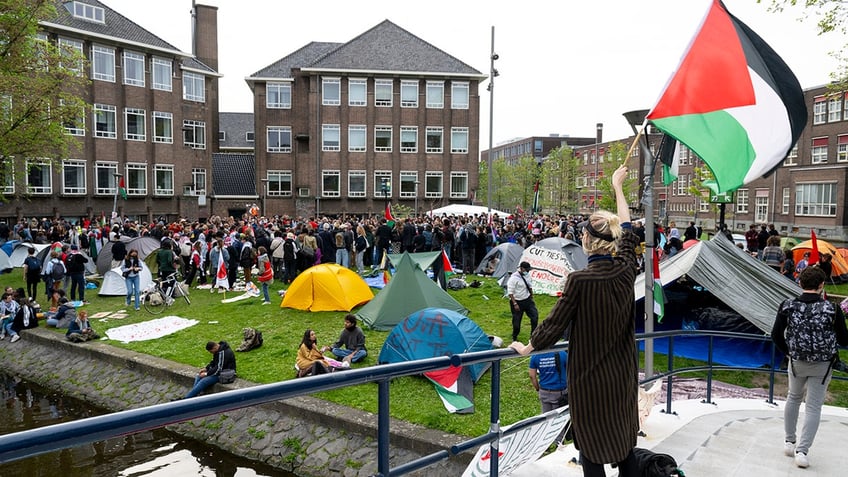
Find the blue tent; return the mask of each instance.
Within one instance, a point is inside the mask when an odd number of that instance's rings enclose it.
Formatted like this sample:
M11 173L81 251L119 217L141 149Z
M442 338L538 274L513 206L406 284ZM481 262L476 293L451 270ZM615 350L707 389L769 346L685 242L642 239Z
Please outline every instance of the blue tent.
M11 256L14 250L15 246L19 241L17 240L7 240L1 247L0 245L0 250L1 250L6 253L7 256Z
M381 364L408 361L478 351L491 350L492 346L487 334L471 319L457 312L448 309L431 307L412 313L394 327L386 339L379 355L378 362ZM488 367L488 362L467 367L473 382L477 382Z

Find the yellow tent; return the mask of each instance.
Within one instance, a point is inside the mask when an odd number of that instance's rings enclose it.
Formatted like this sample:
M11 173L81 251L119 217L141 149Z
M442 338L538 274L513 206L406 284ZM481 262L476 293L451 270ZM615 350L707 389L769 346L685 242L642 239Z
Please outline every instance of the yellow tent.
M356 306L366 303L372 299L374 295L370 288L358 274L337 264L329 263L310 267L299 275L292 283L288 289L279 307L313 311L349 311Z

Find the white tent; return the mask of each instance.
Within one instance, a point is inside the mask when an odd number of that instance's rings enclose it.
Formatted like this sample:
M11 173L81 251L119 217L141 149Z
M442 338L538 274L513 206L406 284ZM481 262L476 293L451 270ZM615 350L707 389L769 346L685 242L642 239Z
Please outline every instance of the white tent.
M13 268L10 261L9 257L6 253L5 251L0 250L0 271L8 270L9 269Z
M432 216L439 217L446 215L450 215L461 216L466 214L470 216L477 214L485 217L489 210L487 207L461 204L452 204L447 206L432 210ZM493 208L491 212L498 215L501 219L508 217L510 213L497 210Z
M47 244L35 244L27 242L20 242L15 244L13 252L9 257L12 267L19 268L23 266L25 260L28 255L28 250L33 247L38 252L50 246Z
M98 295L105 296L126 296L127 292L126 284L120 266L110 270L104 275L102 284ZM153 283L153 279L150 270L142 260L141 263L140 282L139 287L141 292Z

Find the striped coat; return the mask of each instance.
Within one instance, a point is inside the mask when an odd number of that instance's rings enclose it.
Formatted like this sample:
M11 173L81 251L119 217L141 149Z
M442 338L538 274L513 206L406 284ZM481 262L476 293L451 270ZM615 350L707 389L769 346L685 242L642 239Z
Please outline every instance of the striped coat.
M531 343L536 350L548 348L562 338L565 331L569 329L569 358L567 368L569 395L575 445L591 462L610 463L622 461L636 444L638 429L638 367L635 339L634 314L634 285L637 269L634 249L640 240L627 227L618 245L618 255L613 259L607 256L592 256L586 269L573 272L568 276L563 293L547 317L532 334Z

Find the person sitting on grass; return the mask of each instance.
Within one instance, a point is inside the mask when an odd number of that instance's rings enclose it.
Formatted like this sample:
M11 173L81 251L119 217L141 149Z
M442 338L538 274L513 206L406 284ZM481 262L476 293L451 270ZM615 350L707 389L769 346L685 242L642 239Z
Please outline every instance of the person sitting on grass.
M337 342L332 345L331 353L344 362L350 363L359 362L367 355L367 351L365 347L365 337L363 331L357 327L357 320L354 314L347 314L344 318L344 328L341 332ZM321 350L325 352L329 349L325 347Z
M87 317L87 312L83 310L78 313L76 317L68 326L68 330L66 333L66 339L76 343L100 339L99 335L91 328L90 323Z
M55 313L50 315L46 320L46 325L58 328L69 328L71 322L77 318L76 314L76 310L72 302L70 302L66 296L59 299L59 306Z
M37 327L38 325L36 314L26 297L21 297L18 302L19 307L11 323L6 326L6 333L11 336L10 341L14 343L21 338L19 333L23 330Z
M304 334L302 341L297 353L296 364L298 371L297 377L301 377L329 373L332 369L330 365L317 345L317 337L315 331L311 329L307 329Z
M0 301L0 340L5 339L7 325L11 324L18 311L19 307L18 301L15 300L13 292L6 291L2 296L2 301Z

